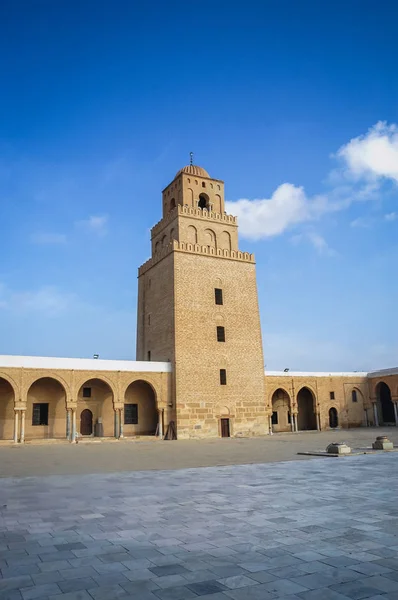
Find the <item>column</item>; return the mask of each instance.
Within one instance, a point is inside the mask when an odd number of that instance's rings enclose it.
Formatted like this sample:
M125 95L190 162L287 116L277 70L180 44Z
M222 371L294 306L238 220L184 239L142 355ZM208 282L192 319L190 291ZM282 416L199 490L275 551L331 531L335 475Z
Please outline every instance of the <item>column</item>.
M72 430L71 443L76 443L76 409L72 409Z
M25 416L26 412L27 411L23 410L21 412L21 429L20 442L23 443L24 443L25 437Z
M294 425L295 429L294 429L297 434L298 432L298 414L296 413L294 413Z
M395 421L395 425L398 426L398 413L397 402L392 403L394 404L394 409Z
M377 408L377 404L375 401L373 404L374 426L375 425L377 427L379 426L378 413Z
M319 431L321 431L321 424L320 417L320 413L318 413L320 412L316 413L317 429Z
M19 430L18 432L19 426L19 412L18 410L14 410L14 443L18 443L19 439Z
M66 411L66 439L69 440L70 440L71 436L71 411L72 410L68 409Z
M115 409L114 414L114 436L117 440L119 437L119 410L117 409Z
M158 412L158 436L161 438L159 439L163 439L163 409L159 409Z
M290 418L291 432L294 432L295 430L294 418L294 414L292 410L290 413Z
M271 414L269 417L269 434L272 435L273 435L272 418Z
M120 409L120 438L123 438L124 436L124 408Z

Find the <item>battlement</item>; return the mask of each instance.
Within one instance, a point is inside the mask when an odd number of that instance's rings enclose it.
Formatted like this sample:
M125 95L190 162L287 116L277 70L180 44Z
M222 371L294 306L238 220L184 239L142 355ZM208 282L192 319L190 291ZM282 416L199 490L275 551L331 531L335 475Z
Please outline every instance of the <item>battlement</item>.
M152 227L151 234L152 238L158 234L179 214L199 219L205 219L209 221L224 222L237 226L237 217L223 213L223 214L210 211L206 209L196 208L185 206L179 204L162 219Z
M223 249L215 249L211 247L203 245L180 242L176 240L172 240L167 246L156 252L154 256L139 267L138 276L142 275L167 255L174 251L211 256L230 260L247 262L255 264L255 258L254 254L246 252Z

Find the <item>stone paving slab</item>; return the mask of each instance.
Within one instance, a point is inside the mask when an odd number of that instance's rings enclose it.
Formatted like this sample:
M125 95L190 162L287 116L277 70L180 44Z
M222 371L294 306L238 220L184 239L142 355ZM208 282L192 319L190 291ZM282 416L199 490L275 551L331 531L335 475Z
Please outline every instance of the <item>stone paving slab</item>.
M134 598L141 600L174 600L195 598L217 600L283 600L398 600L398 458L396 454L352 456L349 461L328 461L316 459L310 461L161 471L145 471L2 479L0 489L0 600L105 600Z

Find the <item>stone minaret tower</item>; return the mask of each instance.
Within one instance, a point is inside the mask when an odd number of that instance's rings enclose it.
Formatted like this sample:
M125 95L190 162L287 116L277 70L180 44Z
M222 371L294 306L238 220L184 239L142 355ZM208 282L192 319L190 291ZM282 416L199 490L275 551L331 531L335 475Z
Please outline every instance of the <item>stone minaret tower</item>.
M139 268L137 343L137 360L171 361L173 368L172 406L168 418L176 422L178 438L260 434L269 432L265 409L264 369L254 256L238 249L238 229L236 217L225 214L223 181L212 178L203 168L190 164L179 171L173 180L162 192L163 217L151 230L152 258Z

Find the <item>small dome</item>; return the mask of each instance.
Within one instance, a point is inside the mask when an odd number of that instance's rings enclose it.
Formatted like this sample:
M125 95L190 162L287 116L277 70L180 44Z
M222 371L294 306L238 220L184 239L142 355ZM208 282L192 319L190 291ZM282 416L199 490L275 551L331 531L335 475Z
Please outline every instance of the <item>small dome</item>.
M177 172L176 177L181 173L185 173L189 174L193 176L197 176L201 177L210 178L210 176L206 170L201 167L191 164L190 164L181 169Z

